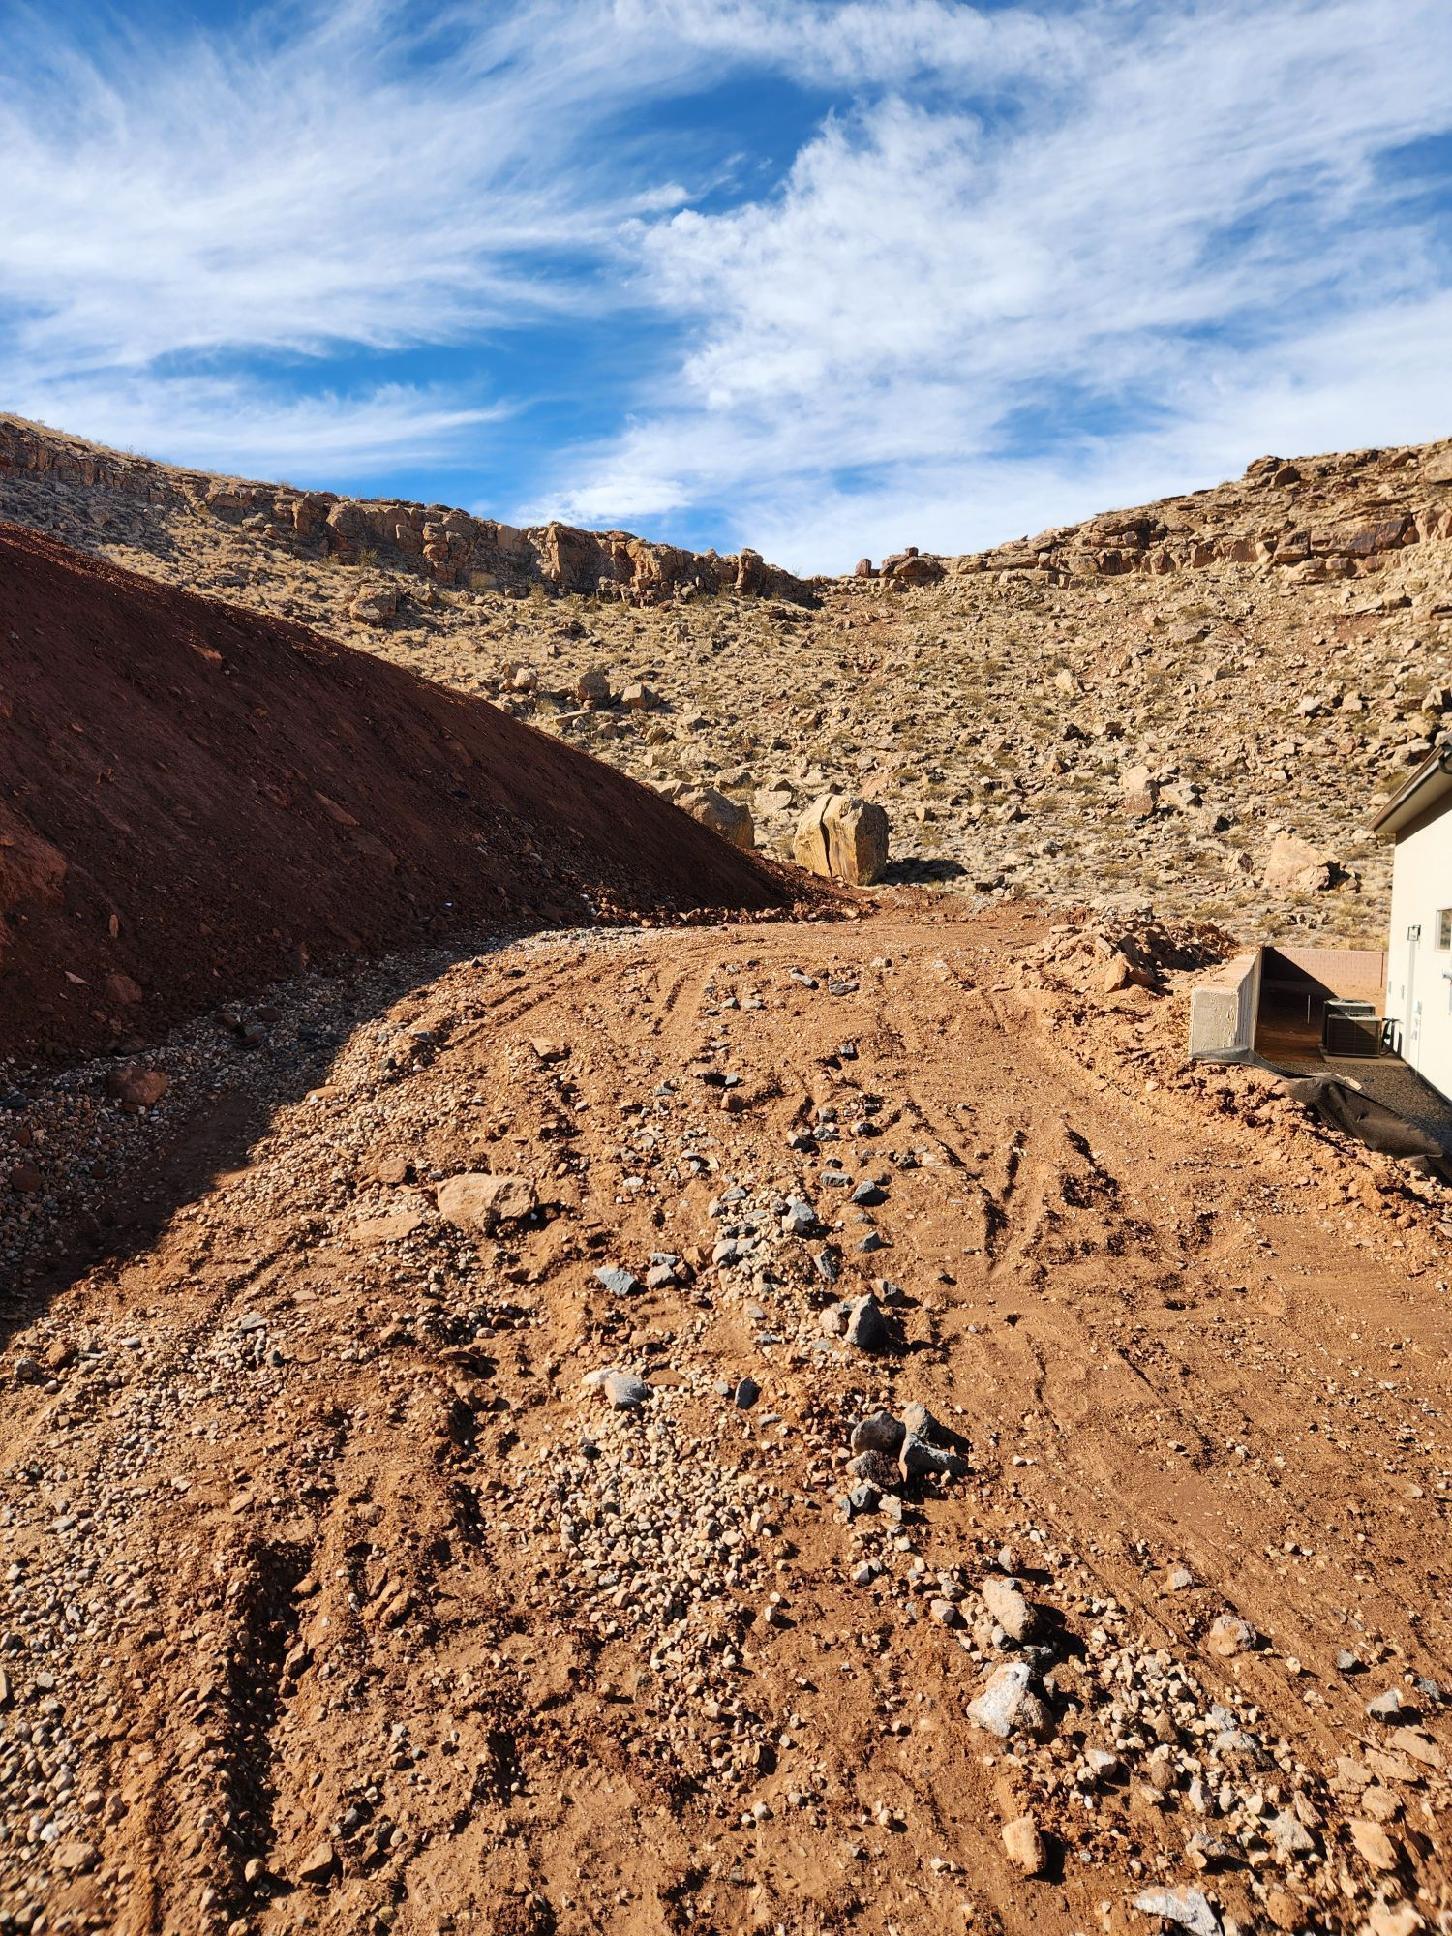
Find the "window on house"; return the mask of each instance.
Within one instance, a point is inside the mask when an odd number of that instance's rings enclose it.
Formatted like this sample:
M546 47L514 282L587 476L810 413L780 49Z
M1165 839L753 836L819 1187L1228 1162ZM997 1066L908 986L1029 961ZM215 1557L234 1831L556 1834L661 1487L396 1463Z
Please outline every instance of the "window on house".
M1443 949L1452 948L1452 908L1446 908L1438 911L1436 918L1437 947Z

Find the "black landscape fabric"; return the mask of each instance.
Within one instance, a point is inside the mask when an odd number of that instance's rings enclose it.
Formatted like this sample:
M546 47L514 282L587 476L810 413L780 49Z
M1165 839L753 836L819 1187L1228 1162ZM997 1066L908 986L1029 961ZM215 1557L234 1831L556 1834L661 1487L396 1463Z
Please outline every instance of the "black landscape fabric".
M1439 1161L1449 1154L1435 1138L1419 1129L1395 1111L1334 1077L1313 1077L1285 1081L1286 1092L1298 1103L1317 1114L1323 1121L1354 1136L1374 1150L1390 1156L1402 1158L1422 1156Z

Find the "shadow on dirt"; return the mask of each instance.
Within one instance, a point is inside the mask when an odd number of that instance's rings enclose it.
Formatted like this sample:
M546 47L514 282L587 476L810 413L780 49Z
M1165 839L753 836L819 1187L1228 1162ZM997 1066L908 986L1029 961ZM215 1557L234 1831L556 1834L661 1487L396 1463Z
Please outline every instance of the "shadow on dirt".
M434 1045L408 1030L409 997L420 996L449 968L485 958L527 937L512 933L464 947L434 947L275 987L257 999L193 1020L148 1050L126 1057L101 1057L68 1071L40 1068L6 1074L0 1097L0 1347L81 1276L96 1269L116 1270L157 1241L177 1211L247 1164L280 1109L326 1087L339 1056L361 1028L387 1028L377 1050L381 1067L407 1073ZM154 1108L130 1106L107 1095L107 1077L126 1065L167 1075L167 1096ZM11 1179L29 1170L40 1188L18 1190Z

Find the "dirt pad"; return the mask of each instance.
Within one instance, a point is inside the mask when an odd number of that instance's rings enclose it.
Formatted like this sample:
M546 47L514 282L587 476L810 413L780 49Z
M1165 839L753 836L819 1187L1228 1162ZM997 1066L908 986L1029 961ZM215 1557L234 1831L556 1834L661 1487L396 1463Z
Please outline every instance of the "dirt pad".
M1026 918L865 923L543 937L450 971L353 1031L322 1087L280 1110L243 1165L176 1210L154 1246L58 1291L9 1341L0 1440L0 1907L21 1925L147 1932L822 1932L1414 1932L1448 1927L1447 1196L1336 1140L1251 1073L1184 1069L1181 995L1067 988Z
M404 946L483 925L573 924L600 914L782 906L791 898L764 867L730 849L637 783L473 699L282 620L249 613L117 569L14 526L0 530L0 1055L92 1051L316 962Z

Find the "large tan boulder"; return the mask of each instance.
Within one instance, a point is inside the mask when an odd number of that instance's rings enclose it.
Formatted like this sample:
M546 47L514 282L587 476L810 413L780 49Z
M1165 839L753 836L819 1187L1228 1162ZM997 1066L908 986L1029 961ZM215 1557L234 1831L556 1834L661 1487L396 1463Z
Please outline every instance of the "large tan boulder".
M855 796L826 794L813 801L800 818L794 839L794 856L798 864L825 878L836 878L851 885L870 886L883 878L889 859L889 818L881 805Z
M673 803L699 822L735 846L745 851L753 850L755 842L754 822L749 809L713 788L705 786L683 786L666 792Z
M1316 892L1328 890L1342 877L1342 871L1335 860L1295 834L1282 833L1273 840L1264 868L1263 881L1266 888L1287 892Z

